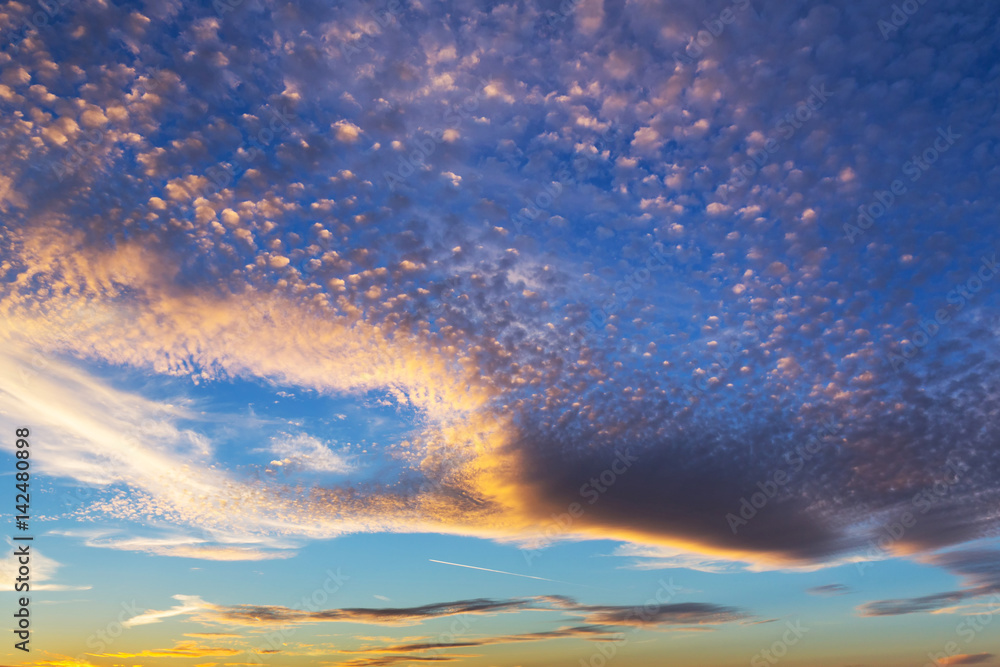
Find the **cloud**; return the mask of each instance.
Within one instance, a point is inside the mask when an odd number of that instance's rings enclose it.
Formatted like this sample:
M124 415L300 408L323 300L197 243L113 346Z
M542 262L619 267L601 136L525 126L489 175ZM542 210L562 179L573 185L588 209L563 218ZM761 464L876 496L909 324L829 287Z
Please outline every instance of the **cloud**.
M348 143L352 143L356 141L361 133L361 128L348 121L339 121L333 125L336 131L336 136L338 140Z
M359 608L310 611L278 606L243 605L221 606L207 603L193 596L177 595L175 599L181 600L182 604L165 611L151 611L133 618L128 622L133 625L158 622L161 618L181 615L192 616L203 622L231 625L243 625L251 627L326 622L352 622L379 625L409 625L433 618L465 614L483 614L506 613L531 608L531 600L517 600L497 601L481 599L434 604L409 608Z
M990 661L994 658L994 654L988 653L979 653L975 654L961 654L945 657L940 659L940 663L944 665L956 665L979 664Z
M283 458L270 462L272 466L290 466L318 472L342 473L355 470L345 457L337 454L326 444L314 437L304 434L300 434L293 436L273 437L270 446L270 451Z
M596 626L645 627L728 623L746 618L746 613L734 608L704 603L685 603L630 606L600 605L585 605L563 596L546 596L500 600L484 599L463 600L403 608L344 608L320 610L305 610L272 605L218 605L206 602L195 596L175 595L181 603L166 611L148 611L127 621L130 626L155 623L164 618L184 616L199 622L233 626L264 627L336 622L391 626L415 625L431 619L463 615L488 615L529 611L553 611L583 617L588 626L575 628L571 634L586 634L596 632Z
M488 637L479 637L449 642L428 642L405 644L392 644L353 650L341 650L343 654L362 653L388 653L403 654L447 649L468 648L501 644L528 642L577 637L595 641L620 641L622 636L613 629L602 626L578 626L556 629L558 630Z
M678 603L644 607L645 614L638 614L635 607L609 606L600 606L580 607L579 610L586 611L588 622L599 625L621 625L633 627L655 627L663 625L712 624L732 622L742 619L746 616L734 608L704 603Z
M913 557L960 545L996 529L1000 466L995 456L999 312L986 287L960 295L992 248L998 179L983 133L995 84L991 6L948 2L885 41L873 30L885 9L787 3L762 14L744 11L705 47L706 10L698 2L608 4L589 0L555 16L536 6L473 14L458 28L429 7L375 26L363 7L329 4L302 14L275 7L208 20L196 12L100 5L22 41L25 56L3 73L4 135L13 147L1 180L0 421L5 428L26 418L52 436L40 440L41 471L103 491L81 514L145 524L169 516L176 535L98 540L95 545L185 557L258 559L283 554L275 538L298 544L363 531L430 532L476 536L526 546L561 540L609 539L644 548L640 567L821 567L855 558L923 492L940 488L950 456L960 456L967 470L886 553ZM158 402L89 375L96 368L121 378L179 376L196 383L260 382L300 395L377 397L414 415L395 452L345 460L316 433L290 433L300 469L334 473L392 468L401 474L364 487L323 479L297 490L247 483L182 396ZM907 188L856 243L844 238L843 226L898 177ZM80 27L100 32L113 25L118 39L91 45L68 65L54 60ZM949 127L961 136L912 182L904 166ZM952 50L925 46L943 24L968 26ZM623 449L640 460L612 485L600 480ZM829 422L844 425L806 458L801 447ZM551 524L576 503L585 511L566 527ZM802 107L822 84L831 92L819 109ZM726 518L750 515L737 532ZM947 308L947 326L931 320Z
M851 592L851 588L843 584L828 584L809 588L806 592L812 595L827 596L833 596L846 594Z
M612 555L636 559L630 567L642 570L683 568L706 572L720 573L738 571L744 568L739 564L727 559L709 557L674 547L654 546L630 543L619 545L614 551Z
M353 667L381 667L393 665L403 662L451 662L467 658L472 656L455 655L447 656L415 656L404 654L399 655L387 655L371 658L365 658L349 661L343 664Z
M966 598L967 594L963 591L934 594L911 598L883 600L867 603L859 608L862 616L889 616L934 611L947 607Z
M195 596L190 596L178 595L173 597L179 600L183 603L168 610L160 611L148 611L131 617L123 622L123 626L127 627L131 627L161 622L161 619L184 615L188 615L203 608L204 604L200 599Z
M158 658L197 658L215 656L235 656L245 652L240 649L199 645L191 642L178 642L174 647L167 649L149 649L136 652L96 653L90 655L100 658L139 658L143 657ZM270 653L275 651L263 650L262 653Z
M927 612L942 612L957 611L955 603L992 594L994 603L1000 602L1000 551L985 549L962 549L927 556L920 558L924 563L944 568L962 579L966 586L964 589L909 598L882 600L870 602L859 607L860 614L864 616L885 616Z
M84 538L84 544L91 547L143 552L154 555L179 557L213 561L254 561L292 558L296 553L289 545L277 546L264 537L242 536L231 538L222 533L211 533L205 538L169 531L164 535L126 535L112 531L98 530L94 531L54 531L51 533ZM233 541L250 540L251 544L226 544Z
M30 579L29 583L31 591L46 591L57 592L91 590L91 585L74 585L50 583L56 576L58 570L63 564L47 556L32 543L26 542L14 542L9 536L6 540L8 547L8 556L0 561L0 582L8 590L15 591L20 565L19 558L14 552L23 545L28 545L30 564Z

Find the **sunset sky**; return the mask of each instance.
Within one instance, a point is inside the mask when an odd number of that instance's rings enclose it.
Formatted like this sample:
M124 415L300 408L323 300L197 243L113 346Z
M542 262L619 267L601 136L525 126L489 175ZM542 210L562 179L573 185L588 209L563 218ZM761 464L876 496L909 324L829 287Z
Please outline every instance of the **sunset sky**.
M32 535L30 653L14 649L16 558L3 558L2 664L38 667L404 666L441 663L477 667L841 667L1000 666L1000 128L1000 5L980 0L552 0L500 2L200 0L15 0L0 8L0 422L5 536ZM30 429L31 530L14 528L16 428Z

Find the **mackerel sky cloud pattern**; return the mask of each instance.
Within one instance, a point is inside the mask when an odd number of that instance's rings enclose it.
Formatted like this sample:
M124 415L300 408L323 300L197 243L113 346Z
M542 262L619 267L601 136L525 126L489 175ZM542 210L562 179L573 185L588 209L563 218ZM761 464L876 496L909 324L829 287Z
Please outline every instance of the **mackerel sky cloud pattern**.
M1000 494L998 251L1000 15L993 4L951 0L922 3L621 1L525 2L80 2L52 7L13 2L0 9L0 146L0 423L8 434L24 422L50 435L36 445L38 473L76 492L51 513L53 532L84 550L234 563L282 561L353 536L423 534L482 540L517 552L602 541L616 564L640 570L680 567L702 572L814 571L899 559L937 574L925 585L868 595L858 579L837 575L803 585L815 602L845 603L862 620L954 609L995 596ZM607 638L631 601L593 604L510 597L496 612L558 609L570 615L550 632ZM751 602L693 597L641 624L731 625L762 615ZM240 621L239 601L185 588L148 604L163 610L177 594L187 617ZM363 605L300 614L364 616ZM532 573L534 557L497 568ZM404 653L426 640L384 643ZM477 636L463 651L494 644Z

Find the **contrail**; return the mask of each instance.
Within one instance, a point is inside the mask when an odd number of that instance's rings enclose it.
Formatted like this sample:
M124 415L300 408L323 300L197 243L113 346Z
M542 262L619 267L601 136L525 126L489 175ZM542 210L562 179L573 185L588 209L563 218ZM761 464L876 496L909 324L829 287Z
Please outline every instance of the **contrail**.
M498 570L466 565L443 561L432 559L428 559L432 562L443 564L484 571L505 574L513 576L559 583L570 583L534 576L512 573Z
M496 573L525 578L585 587L590 588L599 588L596 587L570 582L514 573L498 570L467 565L432 559L428 561L441 564L445 564L460 567Z

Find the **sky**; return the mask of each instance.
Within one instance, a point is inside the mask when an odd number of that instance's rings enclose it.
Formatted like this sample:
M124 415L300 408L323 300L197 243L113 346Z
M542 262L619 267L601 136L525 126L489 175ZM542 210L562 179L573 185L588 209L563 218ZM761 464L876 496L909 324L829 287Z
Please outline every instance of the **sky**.
M0 428L4 452L3 664L37 667L288 666L653 667L884 667L1000 664L1000 260L1000 5L972 0L659 0L282 2L277 0L18 0L0 7ZM30 452L28 525L16 526L17 451ZM16 594L17 555L30 535L30 591ZM15 615L28 595L30 651L18 649Z

